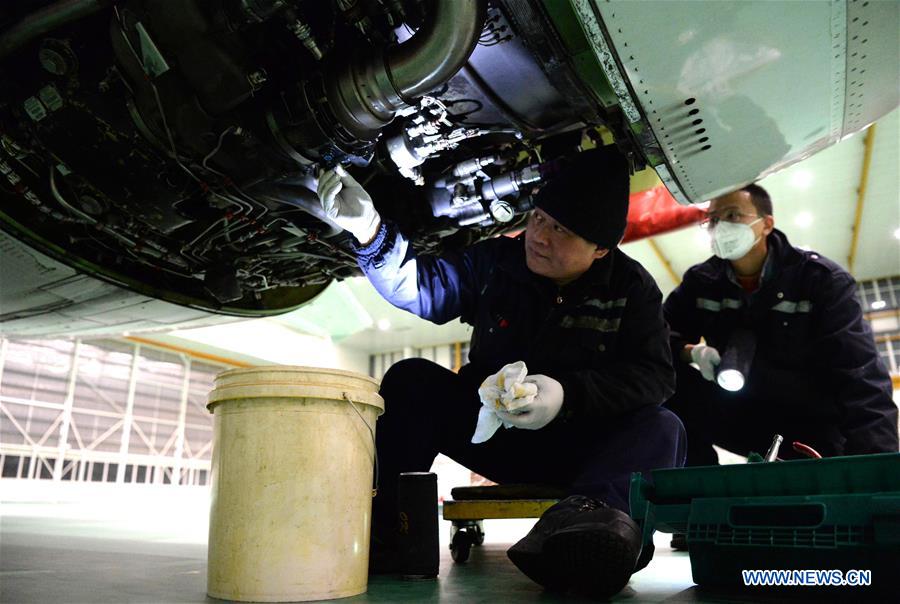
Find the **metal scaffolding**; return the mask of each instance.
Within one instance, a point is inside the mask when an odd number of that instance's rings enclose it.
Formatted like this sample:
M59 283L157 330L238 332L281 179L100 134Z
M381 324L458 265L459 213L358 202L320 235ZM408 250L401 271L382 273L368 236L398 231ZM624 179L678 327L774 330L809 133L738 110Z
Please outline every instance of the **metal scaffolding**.
M154 349L137 343L108 340L79 340L21 341L0 339L0 468L4 479L196 485L208 484L212 443L212 417L204 407L215 375L229 366L195 360L184 354Z

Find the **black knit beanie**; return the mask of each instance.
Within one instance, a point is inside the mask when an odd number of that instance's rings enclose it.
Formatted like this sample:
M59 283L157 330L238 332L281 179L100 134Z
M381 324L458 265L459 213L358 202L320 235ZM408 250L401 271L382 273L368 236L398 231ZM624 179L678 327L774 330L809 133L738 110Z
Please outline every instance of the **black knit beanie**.
M614 248L621 240L625 232L630 190L629 183L629 169L627 160L613 145L589 150L562 161L551 178L536 195L535 205L571 231L603 248Z

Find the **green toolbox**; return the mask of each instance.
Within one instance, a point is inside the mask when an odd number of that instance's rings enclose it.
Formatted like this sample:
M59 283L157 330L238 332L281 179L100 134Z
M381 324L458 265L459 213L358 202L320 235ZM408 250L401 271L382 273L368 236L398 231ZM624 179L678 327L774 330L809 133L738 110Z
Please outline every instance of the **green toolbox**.
M630 501L632 516L642 526L644 545L651 543L654 530L686 534L694 582L700 585L744 586L744 570L858 570L871 571L871 586L879 590L895 583L900 567L900 453L879 454L766 463L653 470L649 481L636 472L631 480Z

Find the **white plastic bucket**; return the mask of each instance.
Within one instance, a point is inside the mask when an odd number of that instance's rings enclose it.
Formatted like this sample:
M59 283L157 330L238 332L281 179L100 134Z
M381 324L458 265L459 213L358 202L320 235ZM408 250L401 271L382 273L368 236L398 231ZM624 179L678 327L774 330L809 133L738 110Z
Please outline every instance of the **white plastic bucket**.
M219 599L269 602L332 599L366 592L371 514L375 423L384 408L377 381L364 375L338 370L284 366L229 370L217 376L207 407L214 416L214 444L212 458L212 490L208 552L208 595Z

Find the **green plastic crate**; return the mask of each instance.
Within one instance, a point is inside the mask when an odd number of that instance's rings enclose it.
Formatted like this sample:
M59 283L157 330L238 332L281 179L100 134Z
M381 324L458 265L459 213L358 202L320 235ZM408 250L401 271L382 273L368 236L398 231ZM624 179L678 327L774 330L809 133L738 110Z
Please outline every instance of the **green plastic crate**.
M645 545L652 541L653 530L686 533L694 582L701 585L743 585L741 570L872 570L872 587L884 587L895 582L900 568L900 453L781 462L655 470L648 481L638 473L632 476L630 499L632 515L642 527Z

